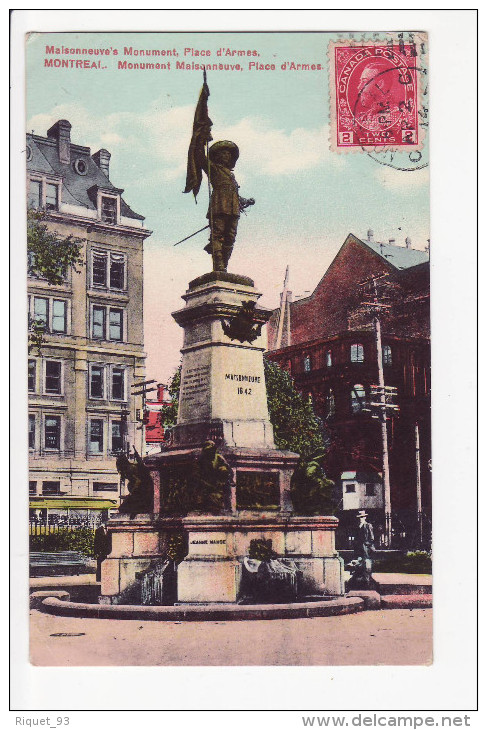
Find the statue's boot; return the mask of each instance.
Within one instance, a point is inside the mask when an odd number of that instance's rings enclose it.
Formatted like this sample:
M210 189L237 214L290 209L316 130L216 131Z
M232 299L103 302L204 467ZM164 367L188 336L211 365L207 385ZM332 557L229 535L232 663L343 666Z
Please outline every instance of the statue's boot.
M215 240L212 243L212 248L213 270L216 271L226 271L226 267L222 251L222 242Z
M231 245L224 245L223 248L222 253L225 270L226 270L231 256L233 251L233 244Z

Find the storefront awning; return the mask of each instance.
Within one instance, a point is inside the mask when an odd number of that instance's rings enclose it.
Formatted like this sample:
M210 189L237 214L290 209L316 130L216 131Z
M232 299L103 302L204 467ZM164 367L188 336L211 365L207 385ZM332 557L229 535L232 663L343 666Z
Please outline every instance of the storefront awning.
M115 509L118 505L118 500L99 499L89 498L82 499L68 498L35 498L31 497L29 501L29 507L36 509L42 508L59 509Z

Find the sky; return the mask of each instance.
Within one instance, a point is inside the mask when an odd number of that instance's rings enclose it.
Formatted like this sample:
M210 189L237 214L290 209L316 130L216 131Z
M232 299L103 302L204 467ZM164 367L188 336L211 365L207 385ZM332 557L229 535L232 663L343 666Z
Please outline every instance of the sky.
M208 193L205 178L196 205L191 194L182 195L194 111L202 83L201 69L175 69L175 62L241 64L242 70L208 70L209 107L214 139L230 139L238 145L241 153L234 172L243 197L254 197L257 203L240 219L237 240L228 271L250 276L261 293L260 305L271 308L277 307L287 264L290 270L289 286L295 297L313 291L350 231L363 239L370 227L379 241L395 238L400 246L408 235L414 248L425 249L429 238L429 182L427 165L405 171L381 164L361 150L338 153L331 150L328 44L344 35L335 33L33 33L27 40L26 84L27 130L43 136L54 122L64 117L72 123L71 141L91 148L93 154L103 146L111 152L110 180L124 190L123 197L133 210L145 216L145 226L153 232L144 245L144 319L147 377L166 383L179 363L182 332L170 314L184 305L181 298L190 280L211 269L211 258L202 250L208 240L206 231L175 247L174 243L207 224ZM45 59L80 59L100 62L102 68L57 68L45 66ZM171 63L170 70L119 70L118 61ZM46 47L104 49L104 55L46 54ZM133 55L135 50L157 50L180 54L154 58ZM289 70L289 63L321 64L323 70ZM398 152L393 160L396 167L410 167L406 152ZM245 50L260 54L243 57L216 54L221 48L223 53ZM248 63L276 66L276 70L263 70ZM354 40L370 40L370 34L359 34Z

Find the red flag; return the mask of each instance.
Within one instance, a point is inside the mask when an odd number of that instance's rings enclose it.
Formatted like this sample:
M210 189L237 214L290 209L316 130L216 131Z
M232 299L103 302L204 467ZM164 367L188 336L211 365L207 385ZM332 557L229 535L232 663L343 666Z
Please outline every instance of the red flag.
M199 191L202 179L202 171L206 165L205 148L206 143L212 139L211 132L212 122L208 115L208 110L207 101L210 94L205 75L205 80L199 98L195 112L192 137L188 153L188 159L186 185L184 193L193 192L195 199Z

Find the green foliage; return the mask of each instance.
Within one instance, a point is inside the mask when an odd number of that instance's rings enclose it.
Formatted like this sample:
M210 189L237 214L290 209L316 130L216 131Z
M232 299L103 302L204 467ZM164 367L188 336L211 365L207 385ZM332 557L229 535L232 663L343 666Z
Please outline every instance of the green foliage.
M383 560L376 560L374 570L377 572L394 573L423 574L432 574L432 558L431 553L419 550L410 552L405 555L394 555Z
M28 345L28 349L29 353L34 350L40 357L42 345L44 341L44 335L46 330L45 323L39 320L33 320L30 325L29 330Z
M82 240L71 235L64 237L50 230L45 222L46 216L44 211L29 210L27 216L27 241L28 263L28 274L46 279L50 285L59 285L63 283L70 268L74 268L79 273L79 267L83 262L81 255Z
M29 536L29 547L32 552L61 552L70 550L80 552L90 557L94 557L94 530L86 527L81 527L74 530L64 529L48 534L32 535Z
M333 510L332 498L333 482L327 479L321 464L321 460L324 456L324 451L320 451L308 457L301 457L291 478L291 497L295 511L301 515L319 515L332 514Z
M318 450L324 449L323 431L320 419L314 414L312 406L296 389L289 374L274 363L264 359L268 406L270 419L274 429L275 444L278 449L297 452L303 457L309 456Z
M251 539L249 547L249 558L266 562L276 558L277 556L272 547L272 539Z
M163 428L168 428L176 424L178 411L180 385L181 383L181 364L174 374L169 385L168 390L171 400L170 404L162 406L159 416L160 423Z

